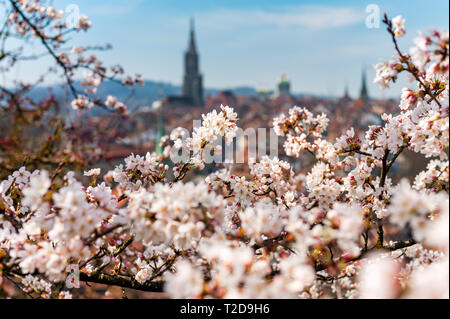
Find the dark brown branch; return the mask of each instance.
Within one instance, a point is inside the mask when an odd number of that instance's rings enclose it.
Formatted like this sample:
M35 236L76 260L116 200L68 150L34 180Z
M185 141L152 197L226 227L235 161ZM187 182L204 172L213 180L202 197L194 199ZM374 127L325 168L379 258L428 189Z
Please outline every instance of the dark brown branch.
M69 74L69 70L65 64L55 53L50 47L46 40L45 36L41 33L39 29L34 25L22 11L18 6L15 0L9 0L15 10L22 18L33 30L49 53L63 69L66 80L69 87L71 91L75 98L77 97L77 93L73 85L72 80Z
M152 292L163 292L163 287L164 283L162 281L158 281L141 284L138 282L128 277L120 275L109 275L104 273L100 273L91 275L81 272L80 275L80 281L94 283L103 284L112 286L116 286L138 290Z
M395 49L400 57L402 62L407 65L406 71L413 75L414 78L420 83L424 90L430 97L433 100L441 107L443 106L441 104L431 90L429 86L425 84L420 76L419 77L418 71L414 64L408 61L410 59L404 55L401 51L398 45L395 34L392 28L392 22L388 18L386 14L384 14L383 24L384 22L387 26L387 29L391 36Z
M394 251L400 249L409 247L416 244L416 243L413 239L409 239L411 240L392 242L394 243L386 245L382 248L387 250Z
M361 155L364 155L369 157L373 157L373 155L367 152L362 151L358 149L352 149L348 150L344 150L344 153L350 153L352 152L357 153Z
M88 244L92 243L97 239L102 237L106 235L123 226L125 225L121 224L117 224L110 227L99 233L95 233L95 235L87 241Z
M395 161L398 157L403 151L407 146L408 145L402 145L399 149L394 155L391 160L387 163L386 168L387 172L388 172L394 163Z
M114 252L114 256L118 256L119 255L133 242L134 238L134 236L131 237L124 243L119 247L117 251Z
M350 259L342 259L336 262L336 264L353 262L361 259L365 257L369 252L380 249L382 250L393 251L400 249L406 248L416 244L416 242L412 239L408 239L410 240L403 241L399 241L380 247L375 246L368 250L363 251L357 256ZM315 266L315 270L318 271L326 270L332 264L316 264Z
M381 170L379 187L384 187L387 175L389 169L387 165L388 158L389 154L389 150L386 149L384 155L382 159L382 166ZM379 248L383 248L384 238L383 221L382 219L378 219L377 226L377 236L378 234L377 242L376 246Z

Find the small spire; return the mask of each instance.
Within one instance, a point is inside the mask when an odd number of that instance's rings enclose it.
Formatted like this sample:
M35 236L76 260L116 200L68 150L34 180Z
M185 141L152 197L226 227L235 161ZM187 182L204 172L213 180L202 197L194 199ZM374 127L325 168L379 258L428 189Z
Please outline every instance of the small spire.
M362 84L361 88L360 97L363 101L368 101L369 99L367 87L366 80L366 72L365 68L363 68L362 73Z
M344 94L343 98L345 99L349 99L350 98L349 94L349 90L348 83L346 83L345 86L344 90Z

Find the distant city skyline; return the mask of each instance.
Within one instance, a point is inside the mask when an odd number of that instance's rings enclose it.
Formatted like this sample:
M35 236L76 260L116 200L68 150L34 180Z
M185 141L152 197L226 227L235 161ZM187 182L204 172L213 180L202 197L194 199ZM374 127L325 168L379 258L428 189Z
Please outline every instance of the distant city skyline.
M283 73L288 75L292 93L342 96L347 86L351 97L358 97L361 87L361 74L363 67L367 72L368 92L371 97L399 97L401 87L409 85L404 77L390 89L383 91L372 82L374 74L372 65L383 59L389 59L394 53L393 47L382 23L379 29L368 29L365 24L367 4L373 3L380 7L380 13L387 12L390 17L402 14L406 19L407 34L399 43L405 52L413 45L412 41L419 30L427 31L431 27L448 28L448 1L443 1L358 1L354 0L342 2L330 1L276 1L210 1L138 0L120 1L54 0L54 7L64 9L67 5L76 3L82 13L87 15L93 23L92 30L73 37L72 45L112 44L113 50L97 54L107 64L121 64L128 73L141 73L145 79L181 85L183 77L183 56L188 42L190 18L195 18L197 50L200 57L200 71L203 76L204 87L225 89L243 86L275 90L277 81ZM31 78L45 68L45 62L34 65L25 63L14 72L16 77ZM10 80L3 77L2 82Z

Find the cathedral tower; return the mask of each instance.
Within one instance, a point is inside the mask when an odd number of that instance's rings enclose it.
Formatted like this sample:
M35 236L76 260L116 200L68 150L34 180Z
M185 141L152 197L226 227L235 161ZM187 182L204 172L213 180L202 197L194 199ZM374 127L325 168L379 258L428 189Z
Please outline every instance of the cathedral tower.
M203 91L202 76L199 71L199 58L198 54L196 50L194 30L194 21L195 20L191 19L189 44L187 50L185 53L185 58L184 63L185 67L184 71L183 88L182 94L184 98L190 99L194 106L203 106Z

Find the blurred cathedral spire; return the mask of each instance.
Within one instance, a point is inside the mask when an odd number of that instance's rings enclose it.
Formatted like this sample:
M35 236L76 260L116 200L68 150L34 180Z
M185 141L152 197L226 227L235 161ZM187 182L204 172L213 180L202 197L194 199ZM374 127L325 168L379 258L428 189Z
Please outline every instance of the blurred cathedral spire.
M188 51L194 53L196 53L195 39L194 26L194 19L195 18L191 17L190 22L190 29L189 46Z
M202 76L199 71L199 56L196 49L195 39L194 24L194 18L191 18L190 23L190 28L189 45L187 50L185 53L185 57L184 62L185 66L183 82L183 97L189 99L193 105L198 106L203 106L203 91Z

